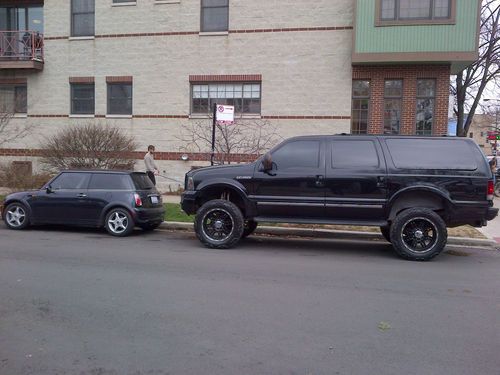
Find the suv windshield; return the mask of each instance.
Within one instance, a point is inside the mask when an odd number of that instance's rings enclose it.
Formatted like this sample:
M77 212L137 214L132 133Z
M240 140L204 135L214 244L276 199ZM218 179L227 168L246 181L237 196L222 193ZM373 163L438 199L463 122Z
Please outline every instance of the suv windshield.
M131 176L135 186L137 190L149 190L154 188L154 186L152 182L146 174L140 173L132 173Z

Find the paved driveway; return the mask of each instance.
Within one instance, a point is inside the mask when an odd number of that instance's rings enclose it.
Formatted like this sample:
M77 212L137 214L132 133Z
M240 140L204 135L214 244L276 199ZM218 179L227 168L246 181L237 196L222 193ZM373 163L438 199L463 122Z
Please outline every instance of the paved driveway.
M205 249L189 234L162 232L144 234L139 232L127 239L115 239L99 231L38 229L19 232L0 229L0 374L76 375L253 374L385 374L422 374L485 375L498 374L500 366L500 253L496 251L456 249L449 247L446 253L429 263L408 262L395 257L389 245L383 243L262 238L250 238L236 250L218 251Z

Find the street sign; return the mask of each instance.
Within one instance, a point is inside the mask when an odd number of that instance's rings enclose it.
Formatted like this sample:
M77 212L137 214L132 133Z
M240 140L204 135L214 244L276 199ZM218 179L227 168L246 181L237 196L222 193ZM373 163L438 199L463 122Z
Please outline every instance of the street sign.
M216 118L217 123L218 123L222 125L230 125L234 124L234 106L221 105L217 105Z

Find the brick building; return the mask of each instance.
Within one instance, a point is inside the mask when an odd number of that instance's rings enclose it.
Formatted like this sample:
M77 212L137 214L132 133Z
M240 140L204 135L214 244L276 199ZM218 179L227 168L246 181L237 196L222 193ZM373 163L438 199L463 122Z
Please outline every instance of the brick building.
M160 167L178 179L193 165L201 164L204 156L189 152L189 161L182 161L180 156L188 151L178 137L189 122L208 119L209 105L214 101L235 104L240 120L261 119L274 123L282 137L305 134L363 133L446 134L449 76L477 58L479 0L251 0L34 0L0 1L0 73L0 106L14 108L16 113L11 125L32 125L31 135L0 146L2 160L32 160L36 170L39 139L71 124L94 122L112 124L133 135L139 144L138 158L149 143L156 144Z

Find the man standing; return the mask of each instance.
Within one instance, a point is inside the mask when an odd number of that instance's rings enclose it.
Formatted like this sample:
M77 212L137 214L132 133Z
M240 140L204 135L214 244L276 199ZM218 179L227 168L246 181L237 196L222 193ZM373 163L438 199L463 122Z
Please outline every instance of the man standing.
M146 170L146 172L148 176L153 183L155 186L156 184L156 180L154 176L159 174L159 170L156 164L155 165L154 156L155 148L152 144L148 146L148 151L145 156L144 159Z

